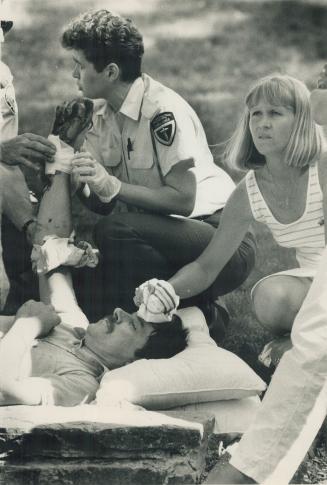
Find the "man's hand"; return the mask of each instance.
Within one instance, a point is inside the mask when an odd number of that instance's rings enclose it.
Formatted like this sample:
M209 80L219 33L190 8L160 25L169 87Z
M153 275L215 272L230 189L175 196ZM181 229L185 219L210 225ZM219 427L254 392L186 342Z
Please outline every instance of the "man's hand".
M34 327L33 329L34 337L42 337L47 335L55 326L59 324L61 320L55 311L53 305L45 305L44 303L31 300L29 300L21 306L16 315L16 322L21 319L27 321L23 323Z
M72 160L72 177L76 184L83 183L87 183L91 191L95 193L99 197L102 202L110 202L119 192L121 187L121 183L119 179L109 174L104 167L98 162L87 152L81 152L75 154Z
M39 163L52 162L56 149L54 145L42 136L28 133L17 136L0 144L1 161L9 165L24 165L37 171L39 170Z

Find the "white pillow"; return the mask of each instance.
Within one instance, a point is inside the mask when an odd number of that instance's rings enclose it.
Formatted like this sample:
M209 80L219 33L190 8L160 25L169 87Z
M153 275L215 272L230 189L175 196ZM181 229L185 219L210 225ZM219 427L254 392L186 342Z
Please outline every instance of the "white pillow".
M125 366L106 373L102 379L96 398L97 402L101 405L108 405L118 400L125 400L148 408L161 410L193 403L223 400L238 399L261 393L267 387L258 375L242 360L234 354L224 349L218 347L209 335L207 326L202 312L196 306L178 311L184 326L189 329L188 344L187 348L170 359L163 359L139 360Z

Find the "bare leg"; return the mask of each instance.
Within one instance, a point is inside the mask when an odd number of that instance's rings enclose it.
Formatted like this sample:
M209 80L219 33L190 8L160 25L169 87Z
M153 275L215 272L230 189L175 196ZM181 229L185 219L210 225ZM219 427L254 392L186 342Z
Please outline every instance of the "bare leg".
M254 310L260 323L275 335L279 336L291 331L294 320L306 296L311 284L311 279L307 278L300 278L284 275L286 276L272 276L258 284L253 293L253 300Z

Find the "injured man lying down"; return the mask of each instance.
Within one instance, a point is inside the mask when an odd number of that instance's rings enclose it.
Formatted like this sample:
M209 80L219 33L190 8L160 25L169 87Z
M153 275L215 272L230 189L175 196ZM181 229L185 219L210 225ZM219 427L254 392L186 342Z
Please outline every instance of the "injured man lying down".
M178 316L173 314L165 315L165 323L157 315L142 311L131 314L117 308L112 315L106 315L96 323L90 324L78 305L75 297L69 265L96 265L96 256L88 244L74 245L72 241L71 190L71 159L81 146L92 119L92 102L82 97L57 108L54 127L50 136L57 146L55 165L51 167L51 175L40 205L34 242L33 263L39 276L40 302L29 301L22 306L14 317L3 317L0 329L0 405L14 404L71 406L92 401L103 373L142 358L169 358L186 348L187 334Z

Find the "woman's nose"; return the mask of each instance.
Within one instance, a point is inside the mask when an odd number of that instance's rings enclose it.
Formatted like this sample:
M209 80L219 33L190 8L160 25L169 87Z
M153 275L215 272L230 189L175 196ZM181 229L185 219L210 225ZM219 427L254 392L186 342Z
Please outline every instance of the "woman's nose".
M271 125L271 121L270 117L266 115L267 116L263 116L261 120L261 126L266 127L270 127Z

